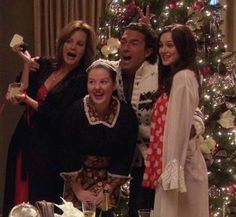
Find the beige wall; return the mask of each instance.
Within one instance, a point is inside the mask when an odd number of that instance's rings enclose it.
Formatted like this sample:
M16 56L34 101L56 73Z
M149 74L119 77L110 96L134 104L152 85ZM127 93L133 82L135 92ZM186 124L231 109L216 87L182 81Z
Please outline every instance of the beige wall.
M14 33L21 34L24 38L26 42L30 44L30 51L33 55L33 0L0 0L0 105L2 102L3 96L7 88L8 84L14 80L17 73L21 70L22 66L22 62L17 56L14 52L12 52L9 46L9 43ZM0 213L2 213L2 203L4 190L5 174L5 170L7 151L10 138L13 131L15 127L20 114L21 114L22 110L23 109L18 106L7 105L4 112L0 117Z
M226 1L227 5L227 9L225 26L226 42L228 46L228 51L236 51L236 1L234 0L228 0ZM234 56L234 61L236 64L236 53Z

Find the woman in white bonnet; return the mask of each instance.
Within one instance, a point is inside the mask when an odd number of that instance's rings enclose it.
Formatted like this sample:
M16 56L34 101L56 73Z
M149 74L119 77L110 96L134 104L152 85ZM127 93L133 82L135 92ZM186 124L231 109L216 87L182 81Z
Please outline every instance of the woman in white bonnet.
M119 101L116 97L112 96L116 86L116 73L115 68L111 62L101 59L94 62L87 70L87 83L88 95L81 100L74 103L67 113L65 120L64 134L65 142L64 144L67 151L64 156L64 163L65 169L62 175L65 181L65 185L64 198L68 201L72 201L76 207L83 201L89 201L95 203L98 210L104 209L103 204L105 198L103 192L109 193L109 210L111 211L117 204L119 198L120 186L124 184L129 179L130 167L132 160L135 147L138 129L137 117L131 107L124 103Z

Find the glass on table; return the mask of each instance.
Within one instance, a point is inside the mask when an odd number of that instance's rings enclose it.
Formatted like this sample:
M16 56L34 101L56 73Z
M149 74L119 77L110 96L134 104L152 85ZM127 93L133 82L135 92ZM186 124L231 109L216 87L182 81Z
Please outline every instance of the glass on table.
M151 217L151 210L149 209L139 209L138 212L139 217Z
M15 82L14 83L10 83L8 87L8 92L11 97L12 97L18 94L21 94L23 90L24 85L22 84L24 83L18 82L20 83Z
M95 203L87 201L83 201L82 204L82 209L84 216L85 217L95 217L96 213L96 207Z

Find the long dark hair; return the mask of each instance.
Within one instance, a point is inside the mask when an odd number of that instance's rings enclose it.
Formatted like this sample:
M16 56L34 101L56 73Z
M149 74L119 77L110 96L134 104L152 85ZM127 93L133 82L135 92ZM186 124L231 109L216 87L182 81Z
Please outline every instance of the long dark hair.
M56 49L57 53L57 67L60 68L63 64L64 63L63 56L63 46L67 39L75 32L79 30L85 32L87 36L86 46L84 55L83 56L80 61L81 64L82 62L84 66L84 70L94 61L96 53L96 36L94 31L91 26L84 22L80 20L73 20L64 27L57 41Z
M169 96L171 88L174 75L179 71L184 69L188 69L193 70L195 74L198 82L200 84L199 72L198 71L196 63L197 47L197 45L194 37L191 31L187 26L180 24L173 24L175 25L166 26L163 30L158 37L157 44L159 60L158 66L159 72L159 90L157 95L159 96L160 95L164 92L168 94ZM179 59L177 63L173 66L167 66L163 65L159 52L160 44L160 39L162 35L167 32L170 32L172 35L173 41L179 55Z

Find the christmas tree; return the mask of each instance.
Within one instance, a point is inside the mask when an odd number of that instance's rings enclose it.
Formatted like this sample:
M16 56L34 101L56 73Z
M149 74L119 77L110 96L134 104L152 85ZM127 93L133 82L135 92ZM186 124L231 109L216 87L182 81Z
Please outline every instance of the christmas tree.
M202 87L200 107L205 117L205 133L199 137L198 141L207 163L209 174L209 194L210 204L209 211L211 216L217 217L236 216L236 124L235 120L236 112L236 75L233 63L231 59L234 53L227 52L227 46L224 42L224 35L221 29L223 22L222 15L222 11L228 7L217 0L137 0L133 1L123 0L114 0L109 5L104 16L100 21L98 50L103 58L114 59L118 59L119 38L125 26L131 22L138 22L140 18L140 11L149 18L150 24L158 34L165 25L176 23L186 24L191 29L195 36L198 46L198 66L202 76ZM118 215L123 216L127 216L127 197L125 197L117 211ZM123 193L128 194L128 185L123 187Z

